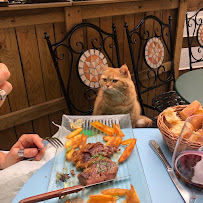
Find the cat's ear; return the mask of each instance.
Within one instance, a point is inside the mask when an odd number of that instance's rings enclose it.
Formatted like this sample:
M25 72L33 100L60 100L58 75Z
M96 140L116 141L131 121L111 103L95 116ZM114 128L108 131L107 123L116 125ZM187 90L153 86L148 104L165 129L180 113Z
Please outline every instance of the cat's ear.
M119 70L121 74L125 76L129 76L129 72L128 68L126 64L125 64L121 66Z
M106 65L100 64L100 71L101 75L104 71L108 70L108 67L104 66Z

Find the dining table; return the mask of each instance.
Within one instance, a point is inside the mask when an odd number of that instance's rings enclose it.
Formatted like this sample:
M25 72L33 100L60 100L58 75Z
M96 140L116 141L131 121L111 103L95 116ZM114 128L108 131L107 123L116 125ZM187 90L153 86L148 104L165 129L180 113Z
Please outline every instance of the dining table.
M177 92L186 102L191 103L195 100L199 101L201 104L202 106L203 104L203 95L202 91L203 83L203 69L196 69L191 71L190 71L183 74L179 77L177 79L175 82L174 87Z
M184 203L184 201L174 185L168 174L168 173L164 166L160 160L149 145L149 140L155 140L160 146L166 158L171 165L172 163L172 153L167 146L163 140L159 129L155 128L138 128L133 130L134 135L138 142L136 143L141 161L146 179L151 198L151 202L156 203ZM28 180L20 190L12 202L15 203L19 202L21 199L43 193L47 191L47 189L52 168L54 162L54 158L53 158L44 165ZM196 202L198 203L203 202L203 197ZM58 202L57 198L55 202ZM141 203L147 203L146 201Z

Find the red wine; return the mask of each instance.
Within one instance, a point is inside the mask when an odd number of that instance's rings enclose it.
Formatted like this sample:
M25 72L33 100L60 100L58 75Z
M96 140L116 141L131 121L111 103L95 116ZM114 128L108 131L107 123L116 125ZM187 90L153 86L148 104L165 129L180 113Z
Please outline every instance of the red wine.
M185 151L178 156L175 161L174 166L175 173L178 179L182 181L180 182L190 189L191 190L197 193L199 193L199 192L203 194L203 152L195 151Z

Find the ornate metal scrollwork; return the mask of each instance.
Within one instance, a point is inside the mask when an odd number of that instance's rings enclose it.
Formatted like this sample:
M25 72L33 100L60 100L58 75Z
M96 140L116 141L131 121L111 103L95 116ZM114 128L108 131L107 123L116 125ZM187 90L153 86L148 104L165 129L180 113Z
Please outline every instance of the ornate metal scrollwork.
M203 8L200 8L195 14L190 17L188 17L188 12L186 15L186 22L187 32L188 46L189 56L190 70L192 70L193 66L194 63L198 63L202 61L203 61L203 50L202 52L203 46L203 19L201 15L200 14L201 11L203 11ZM196 46L195 48L192 47ZM198 48L197 45L198 43Z
M111 67L120 67L120 62L116 29L114 25L112 27L112 33L108 33L101 29L95 25L90 23L80 23L72 28L65 36L63 39L56 43L52 44L51 43L47 34L45 34L45 38L47 42L52 58L59 80L70 114L72 114L76 112L82 114L89 114L93 111L90 107L94 100L96 96L97 92L97 86L95 89L95 86L91 88L84 85L82 80L80 80L85 88L82 87L83 91L80 96L87 100L89 110L85 110L78 108L73 100L70 96L72 94L69 92L78 91L76 86L73 86L71 82L73 78L72 74L79 76L74 69L77 68L78 64L76 61L79 61L80 57L88 50L94 49L99 53L97 50L103 51L111 63ZM58 61L65 59L66 51L68 52L69 64L69 73L67 87L65 87L59 68ZM90 39L83 38L75 32L80 29L83 33L84 28L89 29L93 29L97 36ZM116 55L118 64L114 63L105 47L106 46L116 49ZM59 48L62 47L67 49L63 50L64 53L60 53ZM112 39L108 45L107 39ZM79 36L79 40L76 38ZM91 43L87 43L87 39L89 42Z

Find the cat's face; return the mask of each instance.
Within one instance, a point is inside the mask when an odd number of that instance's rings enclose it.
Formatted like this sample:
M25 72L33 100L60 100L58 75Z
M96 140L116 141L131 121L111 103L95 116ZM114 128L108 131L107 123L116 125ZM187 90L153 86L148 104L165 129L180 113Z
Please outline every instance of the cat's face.
M119 68L101 67L102 74L100 82L101 86L103 89L103 91L109 94L116 94L120 92L122 92L123 93L128 87L131 80L131 77L127 66L125 65L124 65L120 68Z

